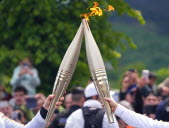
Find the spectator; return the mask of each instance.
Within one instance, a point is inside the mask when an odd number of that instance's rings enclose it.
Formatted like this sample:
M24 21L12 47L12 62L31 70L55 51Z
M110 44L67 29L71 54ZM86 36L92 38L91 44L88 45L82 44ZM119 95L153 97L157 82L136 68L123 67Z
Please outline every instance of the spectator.
M34 116L33 111L29 108L27 108L26 98L27 92L25 88L21 87L16 87L14 91L14 99L11 99L10 101L13 106L14 110L21 109L26 113L26 116L28 119L29 122Z
M66 95L65 98L64 102L65 110L69 110L72 105L72 94L70 93Z
M3 113L0 113L0 128L42 128L46 127L47 124L46 123L45 119L47 115L48 110L52 100L53 100L54 96L54 94L50 95L49 95L45 101L45 104L44 102L43 106L36 116L27 124L26 125L18 123L13 120L12 120L5 116L4 115ZM56 105L55 103L56 109L61 105L64 98L62 96L59 101L58 103L57 101Z
M130 85L130 77L126 76L124 76L122 82L122 87L120 91L119 98L120 102L122 100L125 100L126 95L129 87Z
M36 88L39 84L40 86L40 80L38 75L38 71L33 67L32 62L30 58L26 58L20 62L19 66L18 66L15 68L11 82L12 87L13 85L13 91L17 86L21 86L25 88L30 96L34 96L36 92Z
M136 69L129 69L125 74L125 76L128 76L130 80L130 88L129 86L128 91L132 90L134 87L135 89L138 81L138 73Z
M155 84L157 79L156 75L150 72L149 75L149 81L147 86L146 87L147 91L149 91L150 93L150 91L154 93L155 94L157 94L157 86Z
M88 85L85 90L85 96L86 100L82 108L83 109L79 109L72 113L67 120L65 128L94 128L92 127L99 128L109 128L113 127L115 128L119 128L116 118L112 115L114 119L115 122L111 124L109 124L107 117L104 110L103 111L102 106L99 99L98 94L93 83L92 83Z
M169 121L169 87L167 82L166 84L164 84L161 88L161 94L162 100L160 104L158 105L156 115L156 119L159 120L165 121Z
M15 120L15 121L20 123L23 124L27 124L28 122L26 115L26 114L22 109L19 109L15 110L12 114L12 115L11 119Z
M143 112L143 96L145 96L149 94L148 92L147 94L147 90L145 93L145 88L144 88L148 83L147 79L146 79L142 77L142 78L139 79L138 82L136 90L132 93L134 93L134 100L133 105L135 112L140 113L142 114Z
M136 90L138 81L138 75L137 70L133 69L130 69L124 74L122 82L122 87L120 91L119 97L120 101L123 100L125 100L127 93L129 95L127 97L130 97L130 93Z
M10 105L8 101L0 101L0 112L4 113L5 116L9 118L11 118L13 110L12 106Z
M155 116L157 105L159 104L159 100L158 100L157 96L156 96L152 93L150 93L150 94L145 97L144 96L144 101L143 114L144 114L149 117L153 119L155 119L156 115Z
M67 120L70 115L75 111L81 108L84 102L84 90L81 88L76 88L72 90L72 103L71 107L66 110L66 111L62 113L54 119L49 128L57 128L55 127L60 128L64 128Z

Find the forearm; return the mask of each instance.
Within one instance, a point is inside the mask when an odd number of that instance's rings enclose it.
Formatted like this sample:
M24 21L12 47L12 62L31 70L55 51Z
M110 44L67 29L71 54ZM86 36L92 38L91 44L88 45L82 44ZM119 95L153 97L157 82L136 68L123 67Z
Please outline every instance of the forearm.
M169 127L169 123L164 122L155 120L152 119L140 114L138 114L132 111L127 109L120 105L119 104L115 111L115 115L116 115L122 119L125 123L131 126L139 128L161 128L161 127L165 128Z

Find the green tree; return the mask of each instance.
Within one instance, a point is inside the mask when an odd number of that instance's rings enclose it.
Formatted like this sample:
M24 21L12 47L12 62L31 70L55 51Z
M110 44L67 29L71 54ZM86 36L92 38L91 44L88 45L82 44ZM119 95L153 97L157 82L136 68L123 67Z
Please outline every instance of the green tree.
M86 0L20 0L0 0L0 41L1 45L0 50L0 62L1 80L6 83L3 84L9 85L9 81L12 75L13 70L21 59L29 55L34 61L34 65L38 68L40 76L42 83L40 90L45 93L49 93L51 92L57 71L65 52L73 38L79 26L81 21L80 14L81 14L87 11L86 8L93 5L93 0L88 1ZM93 17L90 22L91 29L105 61L111 61L114 65L118 62L116 58L120 57L120 53L114 50L118 47L123 48L125 41L132 47L136 47L135 46L131 39L123 33L117 32L112 29L112 24L110 24L108 20L110 12L106 12L103 17ZM144 24L145 22L139 10L132 9L124 0L111 0L107 1L101 0L97 0L103 8L106 8L108 4L114 5L117 15L121 15L126 14L137 19L140 23ZM71 85L79 84L85 86L90 76L89 74L84 46L83 45L79 60ZM10 87L8 85L8 90Z

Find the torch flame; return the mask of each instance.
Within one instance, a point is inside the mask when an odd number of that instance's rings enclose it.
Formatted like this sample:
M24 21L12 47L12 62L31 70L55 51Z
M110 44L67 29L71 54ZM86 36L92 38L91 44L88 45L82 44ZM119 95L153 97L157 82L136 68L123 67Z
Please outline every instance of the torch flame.
M112 5L108 5L108 10L106 11L114 11L115 10L113 6Z
M100 16L104 15L103 14L103 10L99 7L98 8L99 4L98 2L93 2L94 4L95 5L91 8L90 9L91 12L87 13L81 14L81 17L83 17L88 21L89 21L89 17L92 16L97 16L95 15ZM106 11L114 11L114 7L112 5L108 5L108 10L103 9Z

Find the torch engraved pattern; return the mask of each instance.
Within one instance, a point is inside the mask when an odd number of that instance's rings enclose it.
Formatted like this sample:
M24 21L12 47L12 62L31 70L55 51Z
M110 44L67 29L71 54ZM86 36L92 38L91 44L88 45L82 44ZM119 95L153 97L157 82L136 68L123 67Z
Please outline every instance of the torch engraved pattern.
M114 122L112 112L111 114L111 109L108 102L102 99L105 97L110 97L109 87L108 83L107 76L104 63L100 52L98 47L92 34L89 26L87 21L84 18L82 21L84 29L85 40L86 48L87 58L91 74L92 75L96 90L97 90L101 100L106 110L107 117L109 121L109 123L113 123Z
M72 77L72 74L69 72L61 70L59 70L57 75L53 90L53 94L55 94L55 96L54 101L53 99L50 105L49 111L47 115L46 120L48 122L50 122L50 120L55 109L54 110L56 102L59 101L59 100L61 97L65 92L70 81ZM51 109L52 108L54 109Z
M78 59L80 52L83 36L83 25L81 24L72 42L66 52L63 58L60 66L57 75L54 85L52 93L55 95L54 100L53 98L50 104L46 119L45 119L48 124L50 121L52 116L55 109L55 105L63 95L65 92L71 79L75 69Z
M106 113L108 117L109 122L112 122L110 123L114 122L111 112L110 106L109 106L108 102L106 102L102 99L105 97L110 97L109 88L107 77L107 75L104 69L100 69L90 72L92 73L92 77L95 84L94 84L97 91L100 97L100 98L106 109Z

